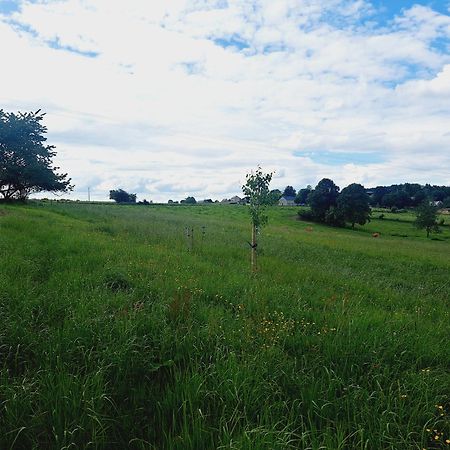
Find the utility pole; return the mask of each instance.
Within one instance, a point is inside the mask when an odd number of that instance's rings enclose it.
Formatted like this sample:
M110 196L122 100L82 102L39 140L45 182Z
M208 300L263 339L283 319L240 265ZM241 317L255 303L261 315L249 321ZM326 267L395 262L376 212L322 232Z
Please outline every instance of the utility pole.
M88 202L90 202L90 187L88 187Z

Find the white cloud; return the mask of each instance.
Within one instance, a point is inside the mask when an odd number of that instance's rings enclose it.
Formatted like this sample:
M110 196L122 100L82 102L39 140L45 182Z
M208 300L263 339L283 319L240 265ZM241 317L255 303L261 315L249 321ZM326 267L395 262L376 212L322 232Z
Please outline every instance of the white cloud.
M45 109L50 142L57 144L58 162L83 192L90 184L100 198L113 188L143 189L139 196L161 200L194 194L199 197L221 197L238 192L246 172L260 163L268 170L278 170L278 186L315 184L322 176L332 177L341 186L354 181L372 184L408 181L450 183L449 165L450 73L450 17L419 5L405 10L391 22L378 27L364 22L364 18L374 19L375 8L366 0L285 0L149 1L112 2L108 0L48 0L39 2L21 1L21 9L11 16L0 17L1 61L7 61L8 70L0 70L0 102L5 110ZM382 162L336 165L315 162L320 151L379 154ZM417 165L417 158L426 152L426 162ZM309 156L294 156L294 152L313 153Z

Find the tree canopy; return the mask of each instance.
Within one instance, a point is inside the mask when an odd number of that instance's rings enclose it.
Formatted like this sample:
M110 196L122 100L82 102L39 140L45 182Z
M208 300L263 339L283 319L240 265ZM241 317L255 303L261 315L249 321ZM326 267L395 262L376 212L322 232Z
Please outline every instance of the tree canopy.
M420 204L416 211L416 219L414 223L418 229L425 229L428 237L429 237L430 233L439 233L439 227L437 221L437 208L431 204L428 200L427 200Z
M371 211L369 204L369 198L363 186L354 182L342 190L337 199L337 208L338 214L342 219L342 220L351 224L353 229L356 223L362 225L364 225L369 219Z
M118 203L135 203L137 195L135 194L131 194L122 189L118 189L116 190L112 190L111 189L109 198L117 202Z
M250 244L251 250L251 265L253 273L257 271L257 236L263 226L267 223L268 219L267 215L265 213L265 209L267 206L275 203L277 199L269 189L269 186L272 179L273 173L263 173L261 167L258 167L255 172L252 172L246 175L246 183L242 186L242 190L245 196L248 197L248 205L251 218L252 228L252 240Z
M243 194L249 198L249 208L252 221L257 230L267 222L267 217L264 213L265 207L269 205L274 204L275 200L274 196L269 192L269 187L273 174L271 173L264 174L259 166L256 171L246 175L246 184L242 186Z
M306 186L308 187L299 190L295 198L295 203L300 205L305 204L308 202L308 197L309 195L312 191L312 189L310 185Z
M295 197L296 195L296 190L291 186L286 186L283 192L283 196L286 197Z
M372 206L392 208L400 208L415 207L419 205L426 199L433 201L443 201L450 196L450 186L440 186L427 184L423 186L417 183L405 183L401 184L388 186L378 186L373 189L369 189L371 194L370 198L370 202Z
M271 196L273 204L277 203L283 194L280 189L274 189L270 191L269 195Z
M196 199L192 196L188 196L186 199L182 200L181 199L181 203L191 204L195 204L197 203Z
M15 199L24 200L31 194L43 191L54 192L66 192L73 189L67 174L59 174L55 172L60 168L53 166L52 160L56 155L54 146L45 144L47 128L41 123L45 115L39 111L23 113L7 113L0 109L0 193L4 199L9 200Z
M324 178L318 183L316 187L309 195L308 199L311 209L311 211L316 220L325 222L331 208L336 206L339 193L339 188L331 179Z

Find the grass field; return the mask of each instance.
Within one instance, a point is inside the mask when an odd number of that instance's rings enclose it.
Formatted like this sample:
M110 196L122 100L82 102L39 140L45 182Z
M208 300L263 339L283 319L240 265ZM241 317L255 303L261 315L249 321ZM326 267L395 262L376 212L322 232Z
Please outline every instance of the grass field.
M450 226L432 240L413 227L411 213L387 215L353 231L297 221L297 208L275 208L269 211L269 225L262 231L259 274L251 276L249 262L250 221L245 206L132 206L32 203L22 206L0 206L0 318L0 449L227 449L449 449L450 431ZM189 252L184 229L194 226L194 248Z

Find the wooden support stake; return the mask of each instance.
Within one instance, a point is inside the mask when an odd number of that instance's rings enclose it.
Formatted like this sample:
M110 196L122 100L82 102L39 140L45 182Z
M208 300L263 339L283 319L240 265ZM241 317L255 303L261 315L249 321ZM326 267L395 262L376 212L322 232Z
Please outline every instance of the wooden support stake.
M253 223L252 227L252 231L251 250L251 264L252 272L255 273L257 272L257 232L256 227Z

